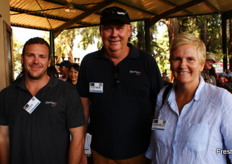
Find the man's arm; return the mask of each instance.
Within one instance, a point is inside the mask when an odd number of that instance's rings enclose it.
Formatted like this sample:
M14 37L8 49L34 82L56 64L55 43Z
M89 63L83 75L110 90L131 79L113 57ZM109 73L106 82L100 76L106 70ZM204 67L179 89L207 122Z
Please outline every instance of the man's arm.
M9 130L8 126L0 126L0 164L8 164L9 158Z
M86 122L86 128L88 124L89 115L90 107L90 102L89 98L87 98L81 97L81 101L83 109Z
M86 124L84 128L84 139L85 137L87 132L88 122L89 116L90 106L90 102L89 98L80 97L82 98L80 98L81 100L82 106L84 113ZM87 164L87 158L84 152L82 158L81 162L83 162L80 164Z
M69 160L68 164L79 164L81 160L83 154L84 146L84 126L80 126L82 127L71 128L69 129L71 136L71 141L69 151Z

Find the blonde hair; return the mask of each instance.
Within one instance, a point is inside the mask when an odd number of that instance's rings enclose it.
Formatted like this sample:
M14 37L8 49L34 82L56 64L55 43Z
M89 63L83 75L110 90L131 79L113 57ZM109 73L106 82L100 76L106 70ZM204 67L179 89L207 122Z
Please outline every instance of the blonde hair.
M206 48L204 42L200 39L191 34L187 33L183 33L185 34L180 34L176 35L172 42L170 50L170 60L172 59L173 53L176 48L182 45L192 45L196 47L198 57L201 63L204 63L206 59Z

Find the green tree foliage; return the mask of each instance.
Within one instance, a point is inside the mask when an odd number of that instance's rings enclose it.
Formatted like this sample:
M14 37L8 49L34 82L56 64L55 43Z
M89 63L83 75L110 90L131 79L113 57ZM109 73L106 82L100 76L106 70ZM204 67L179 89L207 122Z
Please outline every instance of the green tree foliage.
M84 49L82 50L86 50L88 46L88 45L93 44L97 44L97 46L99 49L102 45L102 41L101 43L100 36L99 27L97 26L91 26L93 27L89 27L77 29L78 33L78 35L81 35L81 40L78 44L78 47Z
M178 18L179 28L179 33L185 33L185 32L194 34L196 36L200 37L205 44L206 46L207 51L209 51L215 53L216 55L217 60L222 60L223 56L222 51L222 43L221 24L221 16L217 14L213 15L208 15L192 17L188 17Z
M221 37L222 39L221 32L221 19L220 15L213 15L198 16L192 17L185 17L162 20L156 23L160 26L162 23L166 25L167 29L167 35L164 35L161 40L155 40L155 42L156 46L154 46L154 50L159 52L157 53L162 55L157 55L158 63L160 68L162 72L164 72L168 69L167 65L168 65L169 48L168 48L171 43L172 40L176 34L181 33L191 33L196 36L199 37L205 42L207 50L208 51L214 52L216 55L217 60L222 61L223 56L222 52L222 48L221 44L222 42ZM170 38L167 41L166 38ZM161 48L158 48L160 44Z
M169 46L167 37L167 33L163 34L159 34L158 31L158 27L161 28L165 28L166 30L165 24L162 22L164 21L160 21L154 25L150 28L151 37L151 41L152 55L156 60L161 71L163 72L168 69L169 69L169 61L167 60L168 58L169 50ZM145 35L144 22L142 21L138 21L140 22L133 22L132 24L133 28L132 35L130 38L130 42L136 47L142 50L144 50L146 49L145 44Z
M55 40L55 53L56 55L54 56L63 57L68 57L72 59L73 58L72 49L73 51L74 40L78 33L76 29L70 29L66 30L62 31L63 32L59 35L58 36Z
M197 26L196 19L196 17L184 17L180 18L177 18L178 22L178 29L179 27L178 32L181 33L190 33L196 36L199 36L199 30Z
M132 34L129 41L131 43L136 47L140 49L144 50L146 49L145 44L145 35L144 22L142 21L138 21L140 22L132 22L132 25L133 29Z
M198 16L196 19L196 24L199 30L200 36L200 38L204 41L206 45L207 51L213 52L217 54L222 54L222 44L221 23L221 16L216 14L214 15Z
M15 78L14 76L15 79L17 75L21 72L22 68L21 63L21 57L23 45L24 44L14 39L13 44L12 52L13 54L13 66L14 68L13 69Z
M160 20L160 21L155 24L155 25L151 27L152 41L151 46L153 51L153 55L157 62L161 72L168 72L169 68L170 70L169 57L169 43L167 27L166 28L165 20ZM158 29L159 27L159 31ZM161 32L162 30L162 34Z

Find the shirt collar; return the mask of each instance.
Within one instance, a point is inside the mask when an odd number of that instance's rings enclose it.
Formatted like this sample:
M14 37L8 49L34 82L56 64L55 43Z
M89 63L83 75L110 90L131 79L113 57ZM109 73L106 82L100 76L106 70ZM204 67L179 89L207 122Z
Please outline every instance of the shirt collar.
M47 88L48 87L55 87L58 82L59 79L55 77L51 76L50 75L50 79L48 83L45 87ZM26 90L27 90L26 86L25 85L25 77L23 77L25 76L21 77L21 79L18 79L17 83L16 81L16 86L21 89Z
M196 99L196 101L200 99L201 94L201 90L202 92L204 85L205 87L205 82L203 78L200 76L200 82L197 88L194 98L195 101Z
M199 100L201 95L201 90L202 92L204 85L205 87L205 82L203 78L200 76L200 82L197 88L193 98L195 101ZM173 94L172 98L173 96L173 100L169 100L171 101L175 100L175 96L173 95L175 95L174 86L171 90L171 92L174 92L170 94Z

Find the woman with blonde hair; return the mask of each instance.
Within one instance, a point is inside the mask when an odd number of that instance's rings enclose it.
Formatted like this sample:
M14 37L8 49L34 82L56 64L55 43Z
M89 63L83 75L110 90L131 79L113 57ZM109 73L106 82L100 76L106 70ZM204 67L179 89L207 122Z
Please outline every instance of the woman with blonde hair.
M165 98L163 95L167 87L164 87L159 93L156 107L155 120L153 124L153 130L150 145L147 151L146 156L152 160L152 164L210 164L226 164L226 156L232 148L232 129L230 126L232 118L232 95L228 91L206 83L201 76L201 72L203 69L206 56L206 49L204 43L198 38L191 34L179 34L174 39L170 51L170 58L171 70L174 77L174 82L172 87ZM232 160L232 155L229 155L230 160Z

